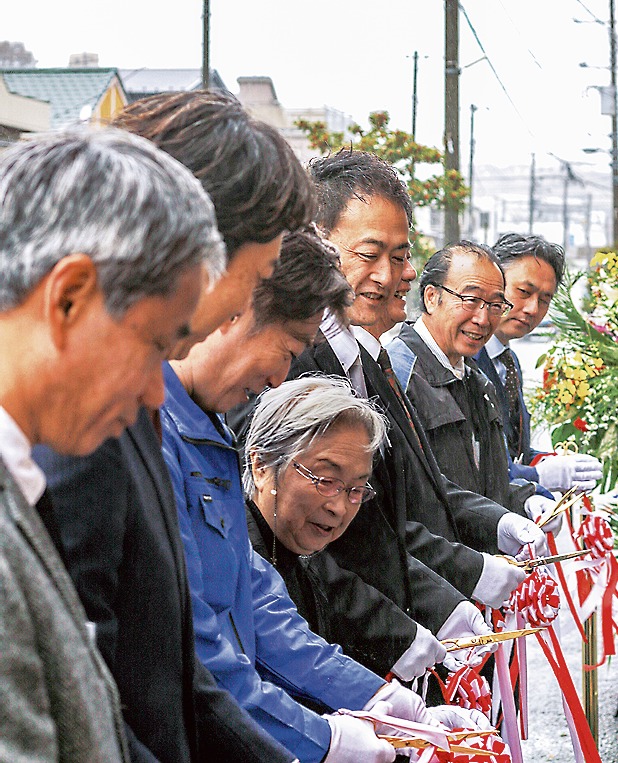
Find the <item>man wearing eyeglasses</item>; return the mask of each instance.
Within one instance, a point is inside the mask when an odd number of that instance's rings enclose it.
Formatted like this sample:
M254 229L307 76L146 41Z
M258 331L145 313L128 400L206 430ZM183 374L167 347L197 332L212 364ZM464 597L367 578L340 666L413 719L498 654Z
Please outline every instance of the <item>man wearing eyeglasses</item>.
M461 240L437 252L428 261L419 279L422 314L415 323L404 323L398 336L387 347L392 364L399 381L415 406L442 471L452 481L464 488L483 495L525 516L525 504L535 491L532 483L515 484L509 482L508 461L499 403L493 385L468 359L483 347L512 306L505 297L504 275L496 257L488 247Z

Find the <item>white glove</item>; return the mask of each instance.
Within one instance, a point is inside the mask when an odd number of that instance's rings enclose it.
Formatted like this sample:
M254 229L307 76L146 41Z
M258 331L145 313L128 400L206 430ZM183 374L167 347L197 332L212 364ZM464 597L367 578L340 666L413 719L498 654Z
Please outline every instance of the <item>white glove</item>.
M481 711L474 709L465 709L458 706L448 705L431 707L429 711L433 719L438 721L451 730L455 728L462 728L478 730L488 730L493 728L489 720Z
M500 518L497 527L497 545L502 552L515 557L518 561L530 558L529 543L532 548L532 553L535 557L548 556L548 549L545 535L541 529L530 520L519 515L509 511Z
M361 761L369 763L392 763L395 759L396 754L395 749L387 742L377 737L372 723L352 716L335 714L322 716L328 721L331 731L331 740L328 752L323 763L357 763ZM392 713L388 704L379 702L375 708L375 712L386 714Z
M546 456L535 467L539 476L539 483L548 490L565 492L572 487L576 487L583 491L595 489L596 484L602 477L602 464L597 458L584 454L570 454L562 456Z
M423 676L427 669L442 661L446 655L446 649L434 635L426 628L417 623L417 633L414 640L393 666L391 670L397 677L407 682L416 677Z
M393 679L390 683L387 683L377 691L375 695L370 699L362 709L366 711L377 709L375 704L385 702L391 706L390 715L403 719L436 726L436 722L432 720L424 701L418 694L402 686L397 680ZM375 732L382 733L379 725Z
M467 600L459 603L437 633L438 640L490 634L492 630L486 623L477 607ZM486 653L497 650L497 643L477 648L473 650L467 649L449 652L443 662L448 671L455 672L464 664L473 666L480 664Z
M556 504L556 501L541 495L532 495L525 501L524 508L528 517L537 525L539 520L544 515L552 511ZM562 524L563 513L559 514L541 528L546 533L551 532L555 535L559 534Z
M520 568L501 557L483 553L484 565L479 579L472 594L472 598L495 609L499 608L509 599L511 594L523 581L526 577L526 573Z

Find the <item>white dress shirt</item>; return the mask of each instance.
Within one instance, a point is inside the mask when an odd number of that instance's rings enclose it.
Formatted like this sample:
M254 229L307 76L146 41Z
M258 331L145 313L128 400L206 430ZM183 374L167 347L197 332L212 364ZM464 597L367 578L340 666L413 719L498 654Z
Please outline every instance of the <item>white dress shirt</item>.
M31 445L27 438L15 421L4 408L0 406L0 455L9 471L17 483L24 496L30 505L34 506L43 494L46 483L44 473L31 457Z
M485 345L488 354L493 363L502 384L506 385L506 367L499 358L499 357L510 345L505 345L494 335L492 335Z
M413 327L438 361L458 379L463 380L465 376L465 367L463 357L460 357L456 365L452 365L449 359L439 346L433 337L423 320L422 314L417 320Z
M367 391L362 368L358 343L350 329L343 327L332 314L327 313L321 324L320 328L348 377L353 388L360 397L367 398Z

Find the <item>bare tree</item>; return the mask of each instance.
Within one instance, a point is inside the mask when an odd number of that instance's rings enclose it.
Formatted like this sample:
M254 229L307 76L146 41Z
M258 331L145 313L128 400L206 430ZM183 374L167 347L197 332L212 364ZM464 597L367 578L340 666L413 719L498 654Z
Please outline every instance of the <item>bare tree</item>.
M32 53L26 50L24 43L6 41L0 41L0 68L34 68L37 63Z

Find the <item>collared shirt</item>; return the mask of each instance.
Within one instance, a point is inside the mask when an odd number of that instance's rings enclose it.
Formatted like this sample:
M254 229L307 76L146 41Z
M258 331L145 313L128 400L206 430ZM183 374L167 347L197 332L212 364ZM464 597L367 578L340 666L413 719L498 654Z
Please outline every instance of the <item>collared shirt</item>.
M436 342L423 320L422 314L417 320L413 327L428 347L439 362L448 370L452 372L457 379L462 380L465 378L465 368L463 356L460 358L456 365L452 365L449 359Z
M422 314L414 324L414 328L420 337L441 365L451 372L459 381L463 381L466 376L465 366L463 357L460 358L457 364L453 366L448 358L436 342L423 320ZM477 468L480 466L480 443L470 421L470 429L472 446L474 458Z
M4 408L0 406L0 454L8 469L28 502L34 506L43 494L46 483L44 473L31 457L31 445L27 438L15 421Z
M328 313L322 321L320 328L344 370L357 394L363 398L367 398L367 391L362 368L358 343L350 329L346 328L339 324L335 317Z
M504 345L494 334L485 345L486 350L493 363L502 384L506 384L506 367L498 357L510 346L508 344Z
M363 327L359 326L352 326L351 331L356 339L376 362L377 362L380 351L382 347L381 343Z

